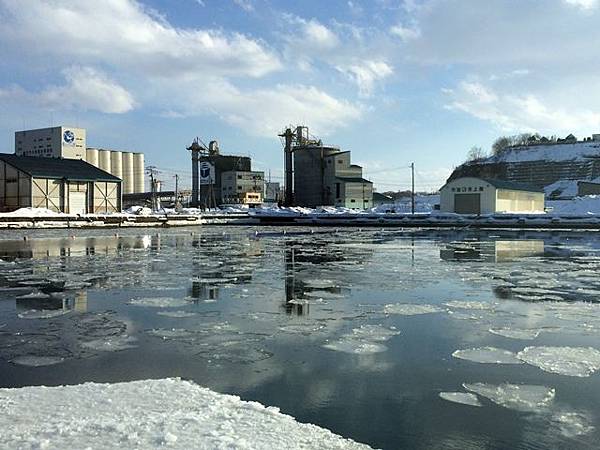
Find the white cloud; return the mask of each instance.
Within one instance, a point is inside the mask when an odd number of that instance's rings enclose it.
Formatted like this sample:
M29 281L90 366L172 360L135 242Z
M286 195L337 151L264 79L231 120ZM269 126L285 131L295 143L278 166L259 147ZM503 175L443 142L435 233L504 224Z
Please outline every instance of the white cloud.
M124 113L132 110L135 105L133 97L126 89L110 79L104 74L90 67L83 67L75 66L63 71L68 84L63 86L49 87L39 95L40 102L52 108L81 108L85 110L93 110L108 113Z
M188 86L183 86L177 91L172 92L174 104L169 106L169 114L196 115L200 112L215 114L228 123L245 130L249 134L267 137L274 137L286 123L310 123L311 129L323 136L360 118L363 112L361 106L347 101L339 100L313 86L280 84L271 89L242 90L223 80L211 80L203 88L192 93Z
M505 132L540 132L545 134L578 133L583 136L593 130L600 129L600 113L577 103L562 103L530 93L504 93L496 90L477 81L462 81L456 89L446 89L444 93L450 98L450 102L445 106L449 109L463 111L477 118L488 122Z
M115 67L136 71L146 77L160 77L183 78L208 71L214 75L259 77L282 68L279 58L260 41L241 34L208 29L185 29L174 27L155 13L133 0L108 0L99 2L59 0L51 2L28 2L13 0L0 0L2 20L0 20L0 39L5 46L11 46L20 56L29 53L39 61L58 60L71 64L75 58L78 63L89 64L105 63Z
M409 26L405 26L401 24L398 24L390 28L390 33L400 38L404 42L406 42L417 39L421 36L421 32L418 26L414 23Z
M312 19L307 21L303 19L297 18L297 21L302 25L302 37L301 35L302 42L310 48L321 50L329 50L334 48L339 44L339 40L335 33L315 19Z
M248 12L252 11L254 10L254 6L251 0L233 0L234 3L244 10Z
M136 105L133 96L124 88L101 72L89 67L73 66L63 71L66 83L59 86L49 86L38 92L29 92L19 86L15 85L0 90L0 97L7 103L22 107L26 105L37 109L42 108L50 110L67 110L76 109L87 110L118 114L131 111Z
M337 66L338 70L350 77L353 82L358 86L360 96L369 96L372 94L376 82L392 75L393 73L393 69L389 64L384 61L368 60L362 60L360 61L353 61L346 65Z
M589 10L597 8L599 4L599 0L563 0L568 4L577 7L583 10Z

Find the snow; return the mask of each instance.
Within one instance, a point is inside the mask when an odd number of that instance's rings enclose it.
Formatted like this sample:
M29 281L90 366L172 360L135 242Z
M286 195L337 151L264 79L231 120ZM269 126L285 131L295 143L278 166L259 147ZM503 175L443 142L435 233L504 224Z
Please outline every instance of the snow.
M476 393L484 397L501 406L518 411L531 412L541 412L548 409L551 405L555 396L555 389L544 386L532 385L520 385L507 383L499 385L488 384L484 383L464 383L463 387L469 391Z
M598 156L600 153L600 143L596 141L583 142L554 144L542 145L510 147L499 155L488 158L477 163L489 163L510 162L508 163L544 160L545 161L556 162L574 160L585 160L589 156Z
M578 184L577 180L559 180L544 187L545 196L548 197L551 195L564 198L569 198L576 197L578 193Z
M494 308L495 304L485 302L473 301L451 301L443 304L446 306L457 309L478 310L490 310Z
M111 384L86 383L81 385L53 387L35 386L16 389L0 389L0 427L3 431L2 445L8 448L32 449L37 448L55 449L76 448L111 449L117 448L222 449L231 448L246 449L366 449L370 447L339 436L323 428L310 424L299 423L292 417L281 413L278 408L264 406L259 403L242 401L239 397L221 394L180 379L163 379Z
M14 364L19 365L33 367L39 367L52 365L60 363L64 361L64 358L59 357L47 356L43 356L26 355L22 356L19 356L9 361Z
M588 377L600 369L600 351L593 348L577 347L527 347L516 355L517 357L527 363L538 367L547 372L576 377Z
M472 406L480 407L482 406L479 400L476 395L471 393L455 392L440 392L439 397L450 402Z
M62 217L69 216L69 214L62 213L58 213L45 208L37 208L28 207L24 208L20 208L12 212L0 213L0 217Z
M479 348L474 348L462 350L457 350L452 353L453 357L479 363L490 364L522 364L522 363L513 352L503 349L492 347L481 347Z
M443 311L443 310L433 305L423 304L407 304L397 303L395 304L388 304L384 306L384 313L388 314L403 315L408 316L426 314L431 313L435 313Z
M551 215L554 216L583 216L600 215L600 195L590 195L586 196L576 197L570 200L548 200L545 207L552 208Z

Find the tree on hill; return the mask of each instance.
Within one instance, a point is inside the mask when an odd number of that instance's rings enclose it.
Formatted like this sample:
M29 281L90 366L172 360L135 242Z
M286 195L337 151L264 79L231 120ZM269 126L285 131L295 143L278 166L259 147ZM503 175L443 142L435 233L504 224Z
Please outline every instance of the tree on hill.
M486 154L485 153L481 147L473 146L469 151L467 154L467 162L476 162L482 160L486 158Z

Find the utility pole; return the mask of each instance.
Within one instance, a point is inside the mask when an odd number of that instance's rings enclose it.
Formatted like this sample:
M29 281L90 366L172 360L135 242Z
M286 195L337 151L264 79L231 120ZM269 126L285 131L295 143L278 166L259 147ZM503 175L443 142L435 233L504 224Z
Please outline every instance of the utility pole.
M175 197L177 200L178 196L178 183L179 175L177 174L174 175L175 181Z
M411 205L412 215L416 214L415 213L415 196L414 177L414 162L412 162L410 168L411 166L411 182L412 180L411 189Z

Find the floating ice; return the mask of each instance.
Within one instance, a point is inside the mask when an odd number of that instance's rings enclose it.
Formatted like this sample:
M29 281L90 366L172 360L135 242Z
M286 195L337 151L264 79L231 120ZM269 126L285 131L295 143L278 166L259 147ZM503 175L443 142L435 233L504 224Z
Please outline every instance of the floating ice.
M475 301L452 301L444 303L444 305L453 308L461 309L480 310L489 310L493 309L496 305L492 303Z
M587 377L600 369L600 351L590 347L527 347L516 355L517 357L527 363L538 367L547 372L570 376L581 377Z
M538 412L547 410L552 403L555 395L555 389L544 386L534 385L519 385L506 383L499 385L480 383L464 383L463 387L468 390L476 393L491 400L493 402L501 406L519 411L530 412Z
M106 338L83 342L81 343L82 347L93 350L109 352L114 351L120 351L133 348L137 346L133 344L138 340L133 337L124 335L126 336L110 336Z
M537 338L541 330L539 329L525 329L511 328L506 327L502 328L490 328L489 331L490 333L513 339L528 340L532 340Z
M574 412L557 412L552 415L552 422L557 425L558 429L562 435L568 438L573 438L579 436L588 434L594 431L595 428L591 419L582 413Z
M360 327L353 329L352 332L341 336L339 340L327 343L322 347L332 350L349 353L360 354L377 353L386 351L387 347L380 343L386 341L396 335L401 333L393 328L386 328L380 325L364 325Z
M198 315L195 313L183 311L161 311L156 314L163 316L174 318L187 318L192 317Z
M26 356L20 356L13 358L10 362L14 364L25 366L35 367L39 367L52 365L60 363L64 361L64 358L60 357L50 356L36 356L28 355Z
M408 316L425 314L441 312L442 310L434 305L422 304L407 304L397 303L395 304L388 304L384 306L384 313L389 314L403 315Z
M455 392L440 392L439 395L442 399L455 403L479 407L482 406L479 400L476 395L471 393Z
M303 283L308 287L318 289L320 289L333 288L338 286L338 283L335 281L327 279L310 279L312 280L307 280Z
M72 311L67 309L45 310L36 310L32 309L19 313L18 317L22 319L47 319L61 316L67 314Z
M344 295L339 293L330 292L325 290L316 290L312 291L306 291L302 294L306 297L318 298L327 299L337 299L344 298Z
M513 352L506 350L493 347L482 347L480 348L476 348L461 350L457 350L451 354L453 357L479 363L506 364L521 364L522 362Z
M188 302L184 299L165 297L157 297L155 298L147 298L133 299L129 301L129 305L148 307L165 308L176 307L180 307L188 305Z
M174 328L172 329L156 329L148 330L147 333L153 336L161 338L165 340L193 339L197 337L198 333L194 331L185 329L178 329Z

